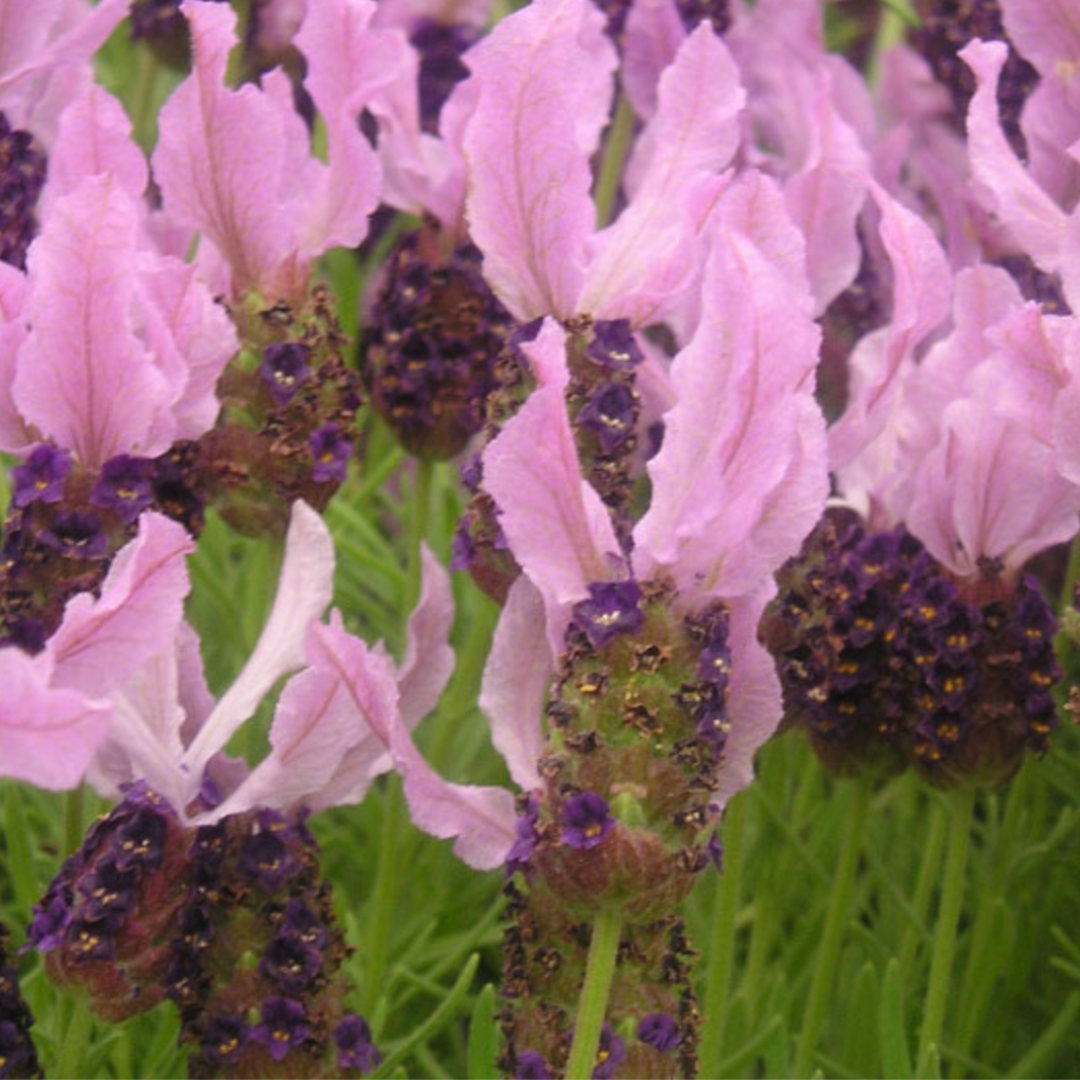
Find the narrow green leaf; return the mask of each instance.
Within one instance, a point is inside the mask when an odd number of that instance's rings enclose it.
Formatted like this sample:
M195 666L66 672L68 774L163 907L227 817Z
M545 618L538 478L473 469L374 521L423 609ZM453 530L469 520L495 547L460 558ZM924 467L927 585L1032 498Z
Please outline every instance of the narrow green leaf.
M469 1031L467 1057L468 1069L467 1074L471 1080L496 1080L498 1073L496 1062L499 1040L498 1029L495 1019L495 987L489 983L484 988L476 1000L472 1014Z
M903 987L899 960L894 956L887 964L881 990L879 1014L879 1028L882 1064L882 1075L885 1080L910 1080L912 1075L910 1055L905 1025Z

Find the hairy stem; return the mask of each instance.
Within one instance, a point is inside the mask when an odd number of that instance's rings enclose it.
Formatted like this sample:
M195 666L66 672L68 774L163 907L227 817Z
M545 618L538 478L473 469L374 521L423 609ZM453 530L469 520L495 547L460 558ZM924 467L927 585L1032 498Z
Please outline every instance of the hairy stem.
M724 870L716 895L709 949L709 957L704 1006L704 1021L699 1048L700 1070L702 1077L716 1076L722 1048L722 1036L726 1018L726 1009L735 944L735 923L741 896L745 845L747 794L743 793L734 798L726 811L723 830L724 854Z
M832 891L796 1053L793 1076L811 1076L812 1064L834 979L844 933L850 916L851 902L869 802L870 788L867 780L855 780L849 799L848 814L839 860L836 867Z
M622 925L621 914L612 910L600 910L593 925L584 983L578 1007L573 1044L570 1052L566 1073L567 1080L589 1080L594 1070L611 985L614 973Z
M974 788L966 787L950 793L950 815L944 880L934 939L930 975L920 1035L918 1061L920 1074L924 1071L924 1063L932 1049L940 1044L956 946L956 934L963 897L975 796Z

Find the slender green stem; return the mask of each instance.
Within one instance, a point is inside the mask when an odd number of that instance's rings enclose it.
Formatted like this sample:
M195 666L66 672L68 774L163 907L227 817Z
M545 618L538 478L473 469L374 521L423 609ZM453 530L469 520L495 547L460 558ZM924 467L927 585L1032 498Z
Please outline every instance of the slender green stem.
M572 1046L566 1071L567 1080L589 1080L594 1070L611 985L614 974L622 926L621 913L611 910L601 910L594 921L584 983L579 1003Z
M867 78L870 86L875 89L880 83L882 76L883 59L886 52L901 43L911 22L898 10L899 5L892 0L880 14L878 27L868 64ZM918 25L916 19L913 25Z
M373 899L366 937L368 960L364 993L366 1014L372 1013L384 987L397 892L399 867L398 850L401 838L403 810L403 796L397 776L390 774L385 794Z
M634 113L625 93L620 93L614 119L609 131L595 188L595 198L598 228L604 227L611 219L621 181L626 158L632 141L634 125Z
M71 1001L71 1011L60 1040L59 1054L56 1075L60 1080L74 1080L89 1075L86 1066L86 1054L92 1022L89 1005L84 995L80 994Z
M723 1032L726 1020L727 1002L735 945L735 922L741 897L748 794L742 793L734 798L727 809L723 826L724 870L716 894L709 949L709 965L706 979L705 1002L705 1019L699 1046L701 1076L716 1077L721 1054Z
M932 1048L940 1045L956 946L956 934L963 897L975 796L974 788L966 787L950 793L948 840L943 887L935 932L929 983L926 998L919 1044L918 1071L924 1076L924 1062Z
M63 843L65 856L70 854L82 845L85 828L86 798L86 790L85 785L81 785L64 795L64 830Z
M844 932L849 920L851 903L869 803L870 791L869 781L861 779L855 781L849 797L848 816L819 950L796 1052L793 1076L810 1077L813 1060L833 983Z
M13 889L20 913L28 918L30 912L40 895L29 839L30 833L19 784L9 780L6 785L5 832L4 839L6 844Z
M153 51L144 43L138 52L135 88L132 101L133 107L133 116L132 127L135 140L144 152L149 153L153 148L156 135L157 103L154 88L157 65Z
M422 544L427 535L429 522L434 463L427 460L419 460L417 464L412 509L409 526L408 570L404 600L405 604L404 611L406 618L412 610L420 594L422 570L420 553Z
M946 816L944 807L935 800L924 849L923 856L911 906L920 923L925 927L930 901L940 870L945 838ZM903 937L898 957L902 980L907 983L921 936L917 927L910 926Z

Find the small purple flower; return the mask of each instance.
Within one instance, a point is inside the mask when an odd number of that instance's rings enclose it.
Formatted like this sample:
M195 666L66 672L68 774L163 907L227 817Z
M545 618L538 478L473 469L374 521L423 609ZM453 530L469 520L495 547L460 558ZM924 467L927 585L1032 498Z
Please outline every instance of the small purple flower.
M718 872L723 872L723 864L724 852L719 827L716 827L710 837L706 845L706 854Z
M483 478L483 469L482 456L479 452L470 455L460 467L460 478L463 485L471 494L475 494L480 488Z
M301 900L294 898L289 900L284 912L279 933L284 936L291 937L314 949L324 949L330 939L327 929L312 910Z
M201 1044L202 1056L214 1066L230 1065L241 1055L248 1041L249 1035L248 1027L240 1016L224 1015L215 1017L206 1025Z
M592 1074L592 1080L611 1080L618 1067L626 1058L625 1041L614 1034L610 1024L604 1023L601 1034L597 1057L597 1063Z
M11 476L14 486L13 505L22 509L34 502L55 503L63 497L65 480L71 471L71 454L67 450L47 444L41 444L34 448L25 462L12 470Z
M619 634L638 632L643 625L644 616L638 605L641 598L641 589L635 581L612 583L593 583L589 585L589 598L574 605L572 615L573 623L586 634L595 649L602 649Z
M62 895L54 895L44 906L40 904L35 906L33 918L27 933L28 943L39 952L44 953L57 949L63 944L65 932L72 920L72 912L70 904Z
M253 1040L266 1045L274 1061L282 1061L293 1047L303 1042L310 1033L304 1008L299 1002L280 997L266 999L261 1008L261 1023L252 1029L250 1035Z
M239 867L241 874L258 885L270 894L276 892L286 880L294 874L299 867L280 835L276 831L265 829L245 839L239 857Z
M102 468L101 475L91 494L90 500L94 505L114 512L127 524L134 522L142 512L152 505L155 496L152 482L154 467L153 462L147 459L120 455L106 462Z
M517 1080L551 1080L552 1074L549 1065L542 1055L534 1051L526 1051L517 1055L515 1068L513 1074Z
M347 466L352 454L351 444L341 433L337 424L329 423L317 429L310 438L310 449L315 462L312 474L313 480L318 483L332 482L343 483L346 477Z
M590 359L608 370L629 369L643 362L644 356L635 339L628 319L623 319L599 321L595 324L593 342L588 346L587 354Z
M539 841L539 835L536 827L539 816L539 801L530 797L526 813L518 817L515 824L516 839L506 857L506 871L508 875L524 870Z
M103 530L101 520L96 514L77 512L58 513L49 527L43 528L38 537L42 544L66 558L82 560L95 560L105 558L109 551L109 541Z
M607 801L595 793L587 791L570 798L563 804L563 818L564 828L560 838L563 844L582 850L589 850L598 846L613 828L615 823Z
M299 343L285 343L268 346L263 352L264 361L259 369L259 375L267 386L277 407L282 408L290 403L302 385L310 379L312 371L308 363L310 352L308 347Z
M610 454L629 438L633 432L636 418L636 396L628 386L618 383L601 385L592 395L577 417L577 424L581 427L595 432L599 440L603 453Z
M341 1070L357 1070L363 1074L374 1071L381 1060L381 1055L372 1042L370 1029L365 1019L357 1014L351 1014L342 1019L334 1030L333 1039L339 1051L338 1065Z
M299 996L310 990L322 969L323 961L319 951L307 945L298 938L280 934L269 943L259 967L260 974L284 993Z
M470 534L468 523L463 519L459 523L452 539L450 569L454 571L468 571L475 557L476 551L476 546Z
M148 806L140 806L134 817L119 830L116 841L118 866L122 871L135 866L144 871L155 870L162 862L169 831L169 821L167 816Z
M681 1041L678 1025L670 1015L663 1013L653 1013L642 1018L637 1029L638 1039L662 1053L667 1053L674 1049Z

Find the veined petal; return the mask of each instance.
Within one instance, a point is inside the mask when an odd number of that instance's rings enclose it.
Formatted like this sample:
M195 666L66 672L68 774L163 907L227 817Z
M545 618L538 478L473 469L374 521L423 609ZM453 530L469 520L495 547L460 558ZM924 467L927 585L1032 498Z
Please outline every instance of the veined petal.
M382 750L389 749L395 767L402 776L406 796L415 824L439 839L456 839L455 851L464 861L481 870L500 866L513 843L515 814L512 795L505 790L452 784L439 777L415 748L397 706L397 696L391 662L336 626L319 626L313 630L320 654L312 657L315 666L336 671L354 703L353 715L374 734ZM308 802L314 808L328 804L327 800L341 801L349 779L355 792L376 769L382 772L383 760L369 753L367 743L360 743L361 749L341 758L341 770L324 791Z
M96 697L121 688L142 665L173 647L182 617L183 601L190 588L185 559L194 549L195 544L180 525L154 512L141 515L137 537L119 551L110 569L98 598L83 592L68 603L61 625L49 641L44 656L53 669L52 684Z
M730 607L731 671L727 707L731 725L717 773L718 786L712 800L722 809L732 797L753 780L755 755L774 733L783 714L781 688L773 659L757 639L757 628L765 605L775 592L775 585L770 581L762 590L733 602Z
M220 408L215 389L218 378L239 347L236 330L224 307L218 304L199 277L195 266L167 256L145 253L140 265L139 291L147 316L148 338L160 363L167 354L172 354L182 374L182 381L170 410L175 439L196 439L213 425Z
M494 31L470 53L469 65L480 88L479 102L465 134L464 148L469 167L467 211L472 238L484 253L484 274L507 307L523 321L548 313L567 318L576 311L586 262L585 246L594 229L595 210L590 195L589 143L600 134L598 102L605 112L610 101L614 50L594 45L592 35L599 12L585 0L538 0L498 23Z
M632 0L626 20L622 50L623 60L621 75L624 90L637 116L645 121L650 120L657 109L659 84L663 73L673 61L687 35L674 0Z
M153 423L170 396L169 386L132 328L132 305L136 284L139 207L110 175L86 178L75 191L58 201L43 232L30 250L29 267L32 289L27 308L32 330L22 349L12 396L24 418L59 444L71 449L82 463L94 468L118 453L156 454L166 450L169 440L151 441Z
M1062 273L1066 294L1073 307L1080 306L1080 260L1068 259L1067 252L1068 217L1035 182L1014 154L1001 129L997 101L997 86L1008 49L1002 42L972 41L960 54L975 74L978 86L968 111L968 147L973 175L986 197L988 207L1011 232L1021 247L1044 271Z
M554 670L554 660L541 632L545 624L545 611L541 595L527 577L521 576L511 586L497 626L484 674L479 703L490 724L493 744L507 762L512 779L526 792L543 787L537 766L544 745L542 715L546 696Z
M610 579L613 570L612 559L621 551L608 513L596 491L582 478L564 397L565 379L550 377L532 395L483 454L484 486L501 511L500 522L515 557L542 594L550 609L584 599L589 583ZM549 318L535 341L523 346L534 367L565 370L565 331Z
M1072 0L1042 0L1035 4L1021 0L1001 0L1001 13L1007 35L1020 54L1031 63L1044 75L1058 73L1064 78L1080 70L1080 14Z
M960 577L973 577L980 573L981 560L1001 560L1008 570L1016 571L1030 557L1050 545L1070 539L1077 531L1080 490L1056 475L1053 448L1020 425L995 412L992 401L966 399L951 404L943 416L943 437L924 461L916 477L915 496L908 513L908 526L936 559Z
M660 79L658 111L642 137L650 155L632 199L616 222L596 235L589 246L592 255L578 308L602 318L629 317L637 326L648 322L665 298L685 287L701 256L694 245L701 191L715 187L720 172L729 162L741 138L738 119L746 98L728 50L705 21L684 41L674 61Z
M419 600L408 621L406 652L397 673L402 718L410 731L435 708L453 672L456 663L454 652L448 641L454 618L454 607L449 576L427 545L421 545L422 585Z
M50 790L71 789L79 784L95 753L108 733L113 711L110 703L92 699L72 690L51 688L47 684L38 665L16 648L0 649L0 681L4 687L0 708L0 776L25 781Z
M893 199L872 180L868 186L881 214L880 235L893 269L893 310L883 349L872 354L879 362L875 367L858 370L858 382L853 376L848 408L829 433L830 462L833 468L842 468L879 434L886 422L891 401L899 385L899 376L918 344L949 315L951 304L952 278L945 255L928 225Z
M279 197L286 156L286 136L276 107L258 88L249 84L235 91L225 88L227 58L235 43L235 15L228 5L187 0L182 7L190 23L194 71L169 98L160 115L160 137L153 158L154 174L161 187L167 212L178 222L203 233L218 248L231 267L234 294L270 281L292 245Z
M717 218L702 289L702 313L694 338L675 358L671 373L678 401L665 417L664 445L648 465L654 491L649 509L635 529L634 569L640 578L650 577L660 566L668 569L687 593L732 597L756 591L785 558L793 554L822 511L827 490L821 415L811 398L820 337L810 315L809 285L793 276L791 263L766 252L721 216ZM770 186L774 229L786 230L787 240L772 246L782 252L801 241L774 186Z
M237 679L223 696L190 745L183 762L197 787L203 769L211 757L224 747L233 734L253 713L259 702L279 678L302 665L304 657L304 644L309 624L319 618L330 603L333 587L334 554L332 540L322 518L303 501L294 504L286 542L284 562L272 610L255 649Z
M67 107L61 116L58 138L48 159L48 181L43 192L42 217L47 217L49 208L58 197L74 191L85 177L108 173L123 190L135 200L140 200L145 192L148 176L147 160L131 138L131 124L119 101L92 83L82 95Z
M358 116L375 95L394 81L403 63L397 33L369 28L377 5L370 0L321 0L310 5L295 43L305 55L309 69L305 84L327 125L330 161L309 201L299 233L299 250L312 257L334 246L357 246L367 234L369 216L378 203L381 185L381 170L378 157L359 129Z

